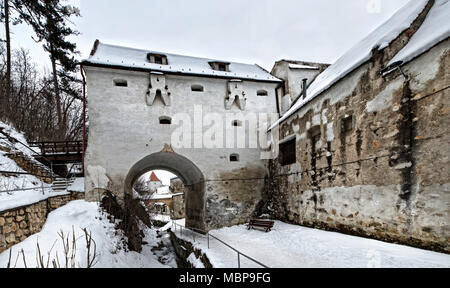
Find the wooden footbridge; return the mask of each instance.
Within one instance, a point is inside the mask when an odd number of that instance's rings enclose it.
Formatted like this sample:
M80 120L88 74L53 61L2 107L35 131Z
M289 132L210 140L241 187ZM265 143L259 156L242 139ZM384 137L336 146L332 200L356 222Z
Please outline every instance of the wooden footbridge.
M34 142L28 143L33 147L39 148L39 155L34 156L38 161L47 165L49 161L54 164L60 164L81 163L83 156L83 141L49 141L47 142Z

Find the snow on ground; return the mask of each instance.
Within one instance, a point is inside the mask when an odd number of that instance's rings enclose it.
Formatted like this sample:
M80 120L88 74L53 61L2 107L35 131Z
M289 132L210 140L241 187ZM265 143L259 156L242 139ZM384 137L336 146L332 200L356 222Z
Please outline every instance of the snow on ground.
M450 255L358 237L337 233L307 228L276 221L272 231L267 233L257 230L247 230L245 225L237 226L210 231L210 234L224 241L236 249L271 268L375 268L379 267L388 268L450 267ZM207 237L196 234L195 246L207 254L213 266L217 268L232 268L237 267L237 253L210 237L210 249L207 248ZM241 268L256 268L261 267L241 256ZM191 242L193 241L192 233L184 231L182 236L178 229L177 235Z
M39 148L35 148L35 146L32 151L28 148L29 146L26 140L24 135L11 126L5 123L0 121L0 129L3 129L3 133L7 134L10 137L16 140L18 142L12 143L8 140L9 139L2 137L4 136L0 134L0 146L6 146L10 148L12 148L23 153L24 154L31 156L35 154L39 154L40 152Z
M2 211L36 203L53 196L61 195L61 193L52 193L48 185L44 183L37 177L30 175L25 175L0 173L0 211ZM27 145L24 135L13 128L2 122L0 122L0 127L4 132L0 134L0 147L10 152L6 152L0 149L0 171L17 172L22 173L27 172L18 166L16 162L11 159L6 155L9 153L20 153L29 156L30 161L38 162L31 157L33 152L20 143L14 141L19 141ZM7 191L16 190L19 189L32 189L32 190L12 192L4 192ZM9 140L4 134L7 135L14 140ZM44 191L41 189L44 187Z
M381 50L385 48L399 35L405 30L409 28L412 23L425 8L429 0L413 0L408 3L383 24L377 28L347 52L315 79L308 88L306 99L301 99L282 116L271 128L272 129L292 115L307 103L323 92L371 58L373 49L377 48Z
M19 207L26 206L45 200L52 197L70 194L66 191L58 192L54 192L50 189L43 190L39 188L31 190L20 191L9 193L0 193L0 212L12 209Z
M166 222L170 222L171 220L171 219L170 215L155 214L151 214L150 216L151 220L155 221Z
M76 178L72 184L67 188L68 191L73 192L84 193L85 189L84 184L85 178L83 177L79 177L81 178Z
M173 224L174 223L175 223L184 227L185 225L185 219L180 219L178 220L173 220L169 221L166 225L158 229L158 231L163 232L168 230L169 228L173 230L174 229Z
M81 229L86 228L91 232L97 246L98 262L93 268L111 267L112 268L164 268L175 267L175 260L170 258L170 266L164 265L157 261L158 256L151 251L152 247L158 246L158 238L156 238L156 230L148 229L144 230L146 236L144 239L148 244L144 245L141 253L123 250L124 245L118 232L114 228L114 224L110 223L105 215L101 212L97 203L89 203L82 200L71 202L49 214L48 219L41 232L31 236L24 241L12 247L12 266L14 266L18 252L23 249L27 260L27 266L33 268L37 266L36 255L36 250L37 242L39 242L41 252L45 257L45 261L48 257L48 251L51 251L51 259L56 259L56 252L60 261L64 255L63 250L62 242L59 238L58 234L62 229L66 235L72 232L73 227L77 238L76 267L86 267L86 261L87 250L85 246L85 241L84 234ZM9 249L0 255L0 267L7 267L9 255ZM17 262L17 267L25 267L20 256ZM56 240L56 245L52 248Z
M405 63L420 55L431 48L438 43L444 40L450 36L450 0L436 0L435 4L434 4L424 22L417 32L412 37L406 46L389 62L388 66L396 62L401 61Z

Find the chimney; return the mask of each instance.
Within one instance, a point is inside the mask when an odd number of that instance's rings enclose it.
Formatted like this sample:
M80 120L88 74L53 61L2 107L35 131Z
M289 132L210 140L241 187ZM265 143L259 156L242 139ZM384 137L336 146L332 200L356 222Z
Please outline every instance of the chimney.
M302 87L303 91L302 92L303 98L304 100L307 96L307 83L308 79L306 78L302 80L303 82Z

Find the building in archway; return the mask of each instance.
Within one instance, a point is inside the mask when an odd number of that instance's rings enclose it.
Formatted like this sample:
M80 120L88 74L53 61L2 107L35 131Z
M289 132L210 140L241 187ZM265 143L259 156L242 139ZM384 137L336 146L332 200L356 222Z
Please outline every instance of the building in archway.
M133 182L144 173L153 170L162 169L172 172L181 178L186 188L186 225L207 230L213 228L238 224L248 221L260 200L264 187L264 179L268 173L267 163L261 157L262 148L256 140L259 131L263 131L263 142L267 142L265 132L270 120L268 114L277 115L276 90L283 82L257 65L253 65L163 53L104 44L96 41L90 57L82 63L86 76L89 116L89 140L85 159L86 181L86 198L91 201L98 201L106 190L117 195L119 200L124 201L125 195L130 194Z
M147 182L147 186L150 193L157 193L158 189L159 188L163 187L163 185L161 181L156 175L154 171L152 171L149 178Z

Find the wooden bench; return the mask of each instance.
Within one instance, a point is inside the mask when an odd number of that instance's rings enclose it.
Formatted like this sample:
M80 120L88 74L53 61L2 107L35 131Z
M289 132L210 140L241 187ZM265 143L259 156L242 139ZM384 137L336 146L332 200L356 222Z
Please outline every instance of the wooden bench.
M251 219L248 225L248 230L256 228L263 228L266 232L270 232L274 225L274 221L266 220Z

